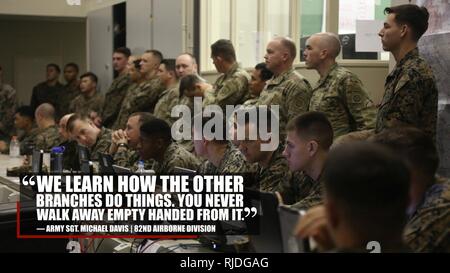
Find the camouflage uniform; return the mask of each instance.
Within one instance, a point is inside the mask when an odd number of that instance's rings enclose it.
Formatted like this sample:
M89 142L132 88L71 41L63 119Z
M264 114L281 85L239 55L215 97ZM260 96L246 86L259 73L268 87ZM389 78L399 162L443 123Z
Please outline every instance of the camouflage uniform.
M114 130L125 129L126 124L129 116L133 113L138 112L152 112L160 94L164 88L158 78L154 78L154 79L140 83L136 85L129 89L125 98L123 102L119 113L116 122L113 127Z
M64 87L63 91L59 94L59 117L62 117L67 114L71 113L70 111L70 107L71 103L77 96L81 95L81 93L79 87L79 81L75 80L74 82L66 84Z
M170 174L174 173L174 168L179 167L194 170L198 169L200 163L198 159L191 153L186 150L176 143L171 143L166 150L164 154L163 161L161 162L157 162L155 161L152 167L156 174Z
M3 138L8 141L11 136L12 131L14 127L14 115L16 110L17 104L16 93L15 89L10 86L6 84L2 84L0 80L0 141Z
M39 133L39 129L38 128L34 128L28 132L19 133L18 135L18 139L20 143L20 154L23 155L28 155L32 154L32 150L35 145L36 139L37 134Z
M210 161L205 161L200 168L199 171L200 174L221 175L229 174L233 174L254 173L256 170L256 164L251 164L246 162L241 152L236 148L234 146L231 142L229 142L219 166L217 167L213 165Z
M373 104L357 76L348 70L336 64L331 67L327 75L320 79L317 85L313 90L309 106L309 111L316 111L323 112L329 120L333 129L335 138L353 131L357 131L373 129L375 125L376 110Z
M288 205L292 205L293 208L300 209L308 209L315 206L322 204L323 200L323 194L324 190L323 181L315 181L310 177L303 172L297 172L291 173L290 171L286 176L283 182L279 187L279 191L283 199L283 202Z
M216 81L213 86L215 92L212 92L212 96L205 96L205 100L204 105L208 105L215 104L221 107L225 112L226 108L226 105L237 105L243 103L248 95L248 84L250 80L250 75L236 63L235 63L227 73L221 75Z
M46 151L50 151L52 147L58 146L61 142L60 136L57 125L53 125L51 126L43 129L39 129L39 130L35 138L35 148L38 149Z
M128 88L131 84L131 80L128 74L123 74L125 75L118 76L112 83L109 89L105 95L105 103L101 114L103 126L109 128L113 126L118 116L120 109L119 105L121 105L127 93Z
M89 149L90 154L92 162L93 161L97 161L98 159L98 153L109 153L109 148L111 144L111 136L112 132L111 130L104 127L103 126L100 133L97 137L97 140L95 144L91 147Z
M308 81L303 76L296 72L292 68L287 71L277 76L272 77L272 79L268 80L264 89L261 93L257 103L257 105L279 105L280 116L279 121L279 125L280 135L284 137L286 124L289 121L298 115L307 112L311 96L311 87Z
M422 130L435 140L436 136L438 93L434 76L431 69L424 59L419 56L419 52L417 48L406 54L404 58L398 62L394 70L388 76L385 83L385 92L378 113L376 123L376 132L378 133L384 129L403 124L412 125Z
M280 144L278 148L273 153L270 160L268 168L263 167L258 164L255 179L259 183L260 191L271 192L275 192L289 171L288 165L286 160L282 153L284 149L283 145Z
M157 118L165 120L170 126L179 118L173 118L171 115L172 108L178 104L179 95L179 91L177 91L179 88L178 84L164 91L160 94L159 98L154 110L154 114Z
M134 169L138 170L137 169L138 163L140 159L139 155L135 150L129 149L125 147L118 147L117 151L114 155L114 164L127 168ZM150 170L153 166L154 160L145 160L144 163L144 167L146 170Z
M450 179L437 178L437 183L430 187L426 192L423 200L417 207L415 211L411 216L406 226L404 234L405 241L410 248L417 252L437 252L450 253Z
M97 91L96 91L94 95L92 97L88 98L82 94L81 94L74 99L71 104L70 108L70 112L73 113L81 114L82 115L87 116L92 112L100 113L102 109L104 101L104 96Z
M42 82L37 85L33 88L30 105L34 112L38 106L44 103L49 103L53 105L57 113L58 113L61 107L58 100L61 93L64 92L64 87L61 83L57 82L54 86L48 86L47 82Z

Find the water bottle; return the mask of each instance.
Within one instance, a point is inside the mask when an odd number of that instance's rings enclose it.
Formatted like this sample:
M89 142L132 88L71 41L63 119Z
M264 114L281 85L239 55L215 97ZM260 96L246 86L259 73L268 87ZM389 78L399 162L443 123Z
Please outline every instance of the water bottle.
M143 174L145 171L145 165L143 160L139 160L138 162L138 166L137 173L139 174Z
M65 148L64 146L56 146L58 147L53 147L51 150L51 158L50 167L51 173L62 173L63 171L63 155Z
M9 151L9 155L12 157L19 157L20 155L20 144L17 138L17 136L13 136L11 141L10 144Z

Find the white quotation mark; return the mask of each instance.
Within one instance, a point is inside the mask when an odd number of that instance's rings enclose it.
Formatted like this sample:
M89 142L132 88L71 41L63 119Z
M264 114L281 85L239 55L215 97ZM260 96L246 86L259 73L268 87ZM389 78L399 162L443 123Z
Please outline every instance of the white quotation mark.
M22 178L22 184L25 186L29 186L27 185L33 186L35 185L34 176L30 176L30 179L29 180L25 179L29 176L24 176L23 180Z
M256 216L258 211L257 210L255 207L250 208L246 207L245 206L244 211L246 215L243 217L245 218L249 216L250 216L251 212L252 213L254 214L250 217L254 217Z
M366 248L366 249L371 252L368 253L381 253L381 246L379 242L377 241L371 241L367 243Z

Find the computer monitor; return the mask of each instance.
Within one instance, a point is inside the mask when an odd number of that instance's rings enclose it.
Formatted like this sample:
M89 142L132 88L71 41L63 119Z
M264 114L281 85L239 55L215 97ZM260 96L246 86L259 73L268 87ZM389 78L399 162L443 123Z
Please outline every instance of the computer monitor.
M298 223L305 211L298 210L287 206L281 205L278 209L282 239L283 249L283 253L302 253L310 251L308 239L304 240L298 238L294 233Z
M90 156L88 148L84 146L80 145L77 146L77 147L79 159L80 166L81 166L83 161L88 160L90 160Z
M100 173L105 174L115 174L115 171L113 167L114 160L112 156L108 154L100 153L99 154L99 167Z

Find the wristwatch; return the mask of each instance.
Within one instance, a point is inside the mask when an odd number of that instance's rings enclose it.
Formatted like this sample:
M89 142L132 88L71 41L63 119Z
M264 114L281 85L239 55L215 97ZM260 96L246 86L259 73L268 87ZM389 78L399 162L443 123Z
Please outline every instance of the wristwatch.
M119 143L118 146L119 149L121 147L128 148L128 145L125 143Z

